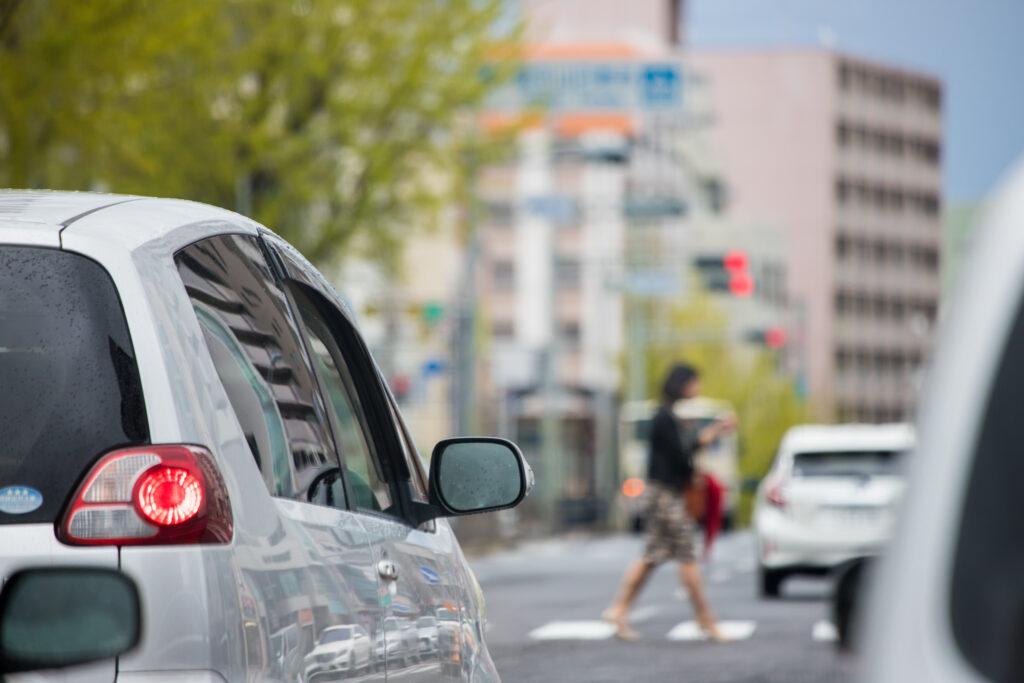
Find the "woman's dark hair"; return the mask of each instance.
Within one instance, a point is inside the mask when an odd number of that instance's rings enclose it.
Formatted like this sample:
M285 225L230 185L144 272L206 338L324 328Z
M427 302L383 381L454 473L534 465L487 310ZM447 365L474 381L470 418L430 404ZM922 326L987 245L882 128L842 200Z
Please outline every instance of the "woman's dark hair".
M689 383L699 377L698 371L691 365L684 363L677 363L671 368L666 377L662 387L662 393L665 400L673 402L683 397L683 391Z

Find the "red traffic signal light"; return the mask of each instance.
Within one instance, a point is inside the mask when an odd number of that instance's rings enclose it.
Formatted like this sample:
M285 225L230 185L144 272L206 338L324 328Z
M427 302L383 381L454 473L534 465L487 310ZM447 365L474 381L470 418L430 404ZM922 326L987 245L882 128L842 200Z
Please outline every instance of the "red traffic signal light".
M755 285L753 277L747 271L740 271L738 272L730 273L728 286L730 291L734 296L741 297L749 297L754 293Z
M750 262L747 252L740 249L732 249L720 254L713 254L700 256L694 259L693 264L699 271L704 281L705 288L710 291L728 291L734 296L744 298L754 294L756 287L756 282L749 270Z
M786 330L780 326L774 326L765 330L764 335L764 344L770 348L777 349L784 347L787 340Z
M733 275L747 272L749 265L749 260L745 251L739 250L730 250L723 255L722 260L722 267L729 273Z

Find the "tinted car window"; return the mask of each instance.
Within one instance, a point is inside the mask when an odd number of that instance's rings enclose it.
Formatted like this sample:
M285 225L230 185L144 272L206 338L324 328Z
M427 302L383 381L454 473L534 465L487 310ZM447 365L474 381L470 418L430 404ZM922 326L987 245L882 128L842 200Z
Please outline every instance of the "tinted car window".
M421 458L412 438L393 399L389 395L389 411L394 422L399 428L399 440L403 457L410 472L411 478L411 493L414 499L420 502L428 502L428 485Z
M352 629L348 627L339 627L337 628L331 628L324 631L319 641L321 644L333 642L339 642L351 640L353 637Z
M0 388L0 430L5 442L0 457L0 524L53 522L78 479L99 454L117 447L148 442L148 428L137 364L118 294L108 274L96 262L69 252L28 247L0 246Z
M1024 543L1024 498L1021 494L1021 484L1024 480L1024 458L1021 454L1020 410L1024 403L1024 310L1020 310L1001 358L973 454L973 467L969 477L953 568L951 595L952 630L957 644L968 661L985 676L996 681L1024 680L1024 594Z
M818 476L839 477L857 477L899 474L900 453L892 451L854 451L840 452L825 451L796 453L793 460L793 475L799 477L814 477Z
M272 494L303 499L310 482L324 469L337 466L334 450L299 333L291 317L284 292L275 283L255 238L241 235L223 235L202 240L180 251L176 257L179 273L198 314L213 361L255 459Z
M346 468L355 506L374 511L386 511L392 507L392 496L373 446L365 414L348 360L334 337L328 324L319 312L310 297L316 295L295 287L293 293L304 324L312 355L323 383L325 393L331 409L332 424L341 462Z
M260 469L267 487L272 494L283 496L290 495L292 490L292 465L283 419L270 387L246 355L239 341L215 314L203 304L195 301L194 305L211 357L237 417L245 432L246 439Z

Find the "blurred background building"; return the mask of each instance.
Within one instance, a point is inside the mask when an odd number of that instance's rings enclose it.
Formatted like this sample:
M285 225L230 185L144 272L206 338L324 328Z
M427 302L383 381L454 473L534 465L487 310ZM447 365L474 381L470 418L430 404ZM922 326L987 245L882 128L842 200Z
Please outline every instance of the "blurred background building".
M914 404L915 380L930 347L940 298L942 114L942 84L929 76L822 50L705 51L689 56L694 66L712 81L715 117L714 131L729 192L729 214L739 219L769 221L787 229L789 294L806 321L808 383L814 413L820 418L877 422L906 420Z
M685 4L678 0L636 0L626 13L616 0L523 0L509 9L526 27L518 77L492 94L479 121L485 131L516 129L513 155L478 169L469 205L452 209L450 225L412 240L405 252L405 285L391 286L350 268L348 289L371 291L362 306L383 367L423 450L450 433L495 433L517 440L538 473L538 489L519 513L542 527L606 520L620 485L617 425L622 404L652 396L651 354L666 359L696 345L718 345L753 363L761 349L770 349L776 375L808 403L815 419L881 422L907 419L914 405L916 378L930 346L940 298L942 85L930 77L824 50L688 51L682 43ZM725 324L677 315L680 307L699 310L708 301ZM740 440L770 455L773 444L750 444L750 434ZM743 465L756 474L758 458Z

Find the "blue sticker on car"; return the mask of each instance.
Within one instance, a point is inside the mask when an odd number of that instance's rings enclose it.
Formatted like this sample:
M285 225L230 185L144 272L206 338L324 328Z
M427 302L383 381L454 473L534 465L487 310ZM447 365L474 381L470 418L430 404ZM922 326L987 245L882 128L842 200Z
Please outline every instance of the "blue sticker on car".
M0 512L11 514L26 514L39 508L43 502L42 494L33 488L25 486L8 486L0 490Z

